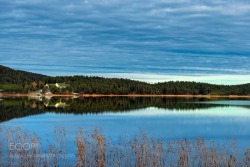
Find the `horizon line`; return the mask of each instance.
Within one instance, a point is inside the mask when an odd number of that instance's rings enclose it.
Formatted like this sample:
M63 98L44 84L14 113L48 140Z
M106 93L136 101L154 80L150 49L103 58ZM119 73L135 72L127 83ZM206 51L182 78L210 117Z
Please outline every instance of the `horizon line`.
M49 77L53 77L72 76L76 76L97 77L108 78L127 79L136 81L145 82L151 84L174 81L173 82L181 81L186 82L197 82L210 84L223 85L241 85L250 83L250 82L246 81L250 76L250 75L240 75L232 74L234 75L227 74L223 74L191 75L178 75L174 74L154 73L120 73L122 72L114 73L90 73L84 74L80 72L73 72L67 73L53 72L48 73L40 71L34 70L29 70L17 68L13 68L8 66L1 65L3 66L12 69L20 71L28 72L38 74L45 75Z

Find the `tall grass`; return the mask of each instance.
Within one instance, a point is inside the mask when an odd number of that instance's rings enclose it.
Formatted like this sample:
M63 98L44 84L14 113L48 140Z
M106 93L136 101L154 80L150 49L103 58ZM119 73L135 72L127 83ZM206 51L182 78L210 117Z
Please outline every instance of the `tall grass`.
M66 133L63 127L56 127L54 130L54 140L48 144L43 145L40 138L34 133L28 133L19 127L13 128L0 127L0 166L75 166L79 167L86 166L104 167L105 166L109 167L116 166L114 167L125 166L132 167L136 166L141 167L161 167L165 166L170 167L187 167L191 166L208 167L216 167L225 166L236 167L241 166L246 167L250 166L250 147L246 147L243 152L238 150L237 141L232 141L226 145L221 145L212 141L201 138L197 138L193 140L184 139L176 141L166 141L151 137L145 133L129 138L123 135L116 144L110 139L105 138L99 129L96 129L91 132L84 132L81 128L77 133L74 140L74 148L67 150L67 145L68 144Z

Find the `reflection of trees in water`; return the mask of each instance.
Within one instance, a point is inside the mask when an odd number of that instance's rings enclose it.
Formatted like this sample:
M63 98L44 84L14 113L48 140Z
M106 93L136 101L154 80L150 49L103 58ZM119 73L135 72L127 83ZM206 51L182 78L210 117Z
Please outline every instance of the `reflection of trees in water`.
M16 118L48 112L68 113L81 114L95 113L110 112L128 112L131 110L141 109L151 107L161 108L170 110L185 111L192 111L196 109L205 109L207 108L224 106L225 107L230 105L214 104L210 104L198 103L201 102L207 101L210 99L184 98L172 98L150 97L89 97L87 98L72 99L68 98L45 98L37 100L38 99L16 98L10 98L0 101L0 120L1 122Z

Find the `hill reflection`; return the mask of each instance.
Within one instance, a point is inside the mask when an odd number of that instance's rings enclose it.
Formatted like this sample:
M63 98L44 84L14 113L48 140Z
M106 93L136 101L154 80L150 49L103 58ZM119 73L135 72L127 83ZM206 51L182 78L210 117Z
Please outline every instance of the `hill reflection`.
M187 98L171 98L149 97L94 97L71 99L73 98L51 98L31 97L29 98L5 98L0 100L0 122L7 121L16 118L40 114L47 112L65 113L82 114L97 114L105 112L128 112L132 110L136 110L150 107L154 107L159 108L175 111L194 111L198 109L207 109L213 107L229 107L229 104L209 103L214 100L207 99ZM240 106L243 107L250 107L248 106Z

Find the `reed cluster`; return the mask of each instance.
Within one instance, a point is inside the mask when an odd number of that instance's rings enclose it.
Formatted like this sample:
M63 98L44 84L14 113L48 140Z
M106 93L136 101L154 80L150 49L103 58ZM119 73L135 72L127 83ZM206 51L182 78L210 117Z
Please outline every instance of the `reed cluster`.
M202 137L193 139L193 140L184 139L176 141L166 141L162 139L158 139L151 137L145 133L130 138L124 135L120 137L118 141L114 141L105 137L102 133L100 129L96 129L91 132L86 132L81 129L78 132L75 137L74 142L67 141L67 136L63 127L56 127L54 130L54 134L53 141L43 144L41 139L34 133L29 133L18 127L12 128L0 127L0 166L75 166L80 167L84 166L109 167L115 166L116 167L132 167L136 166L141 167L176 167L187 167L191 166L208 167L219 167L224 166L237 167L239 166L248 167L250 158L250 147L247 147L243 150L239 150L236 141L232 141L223 145L216 143L211 140L206 140ZM73 146L70 150L67 150L67 145L69 144Z

